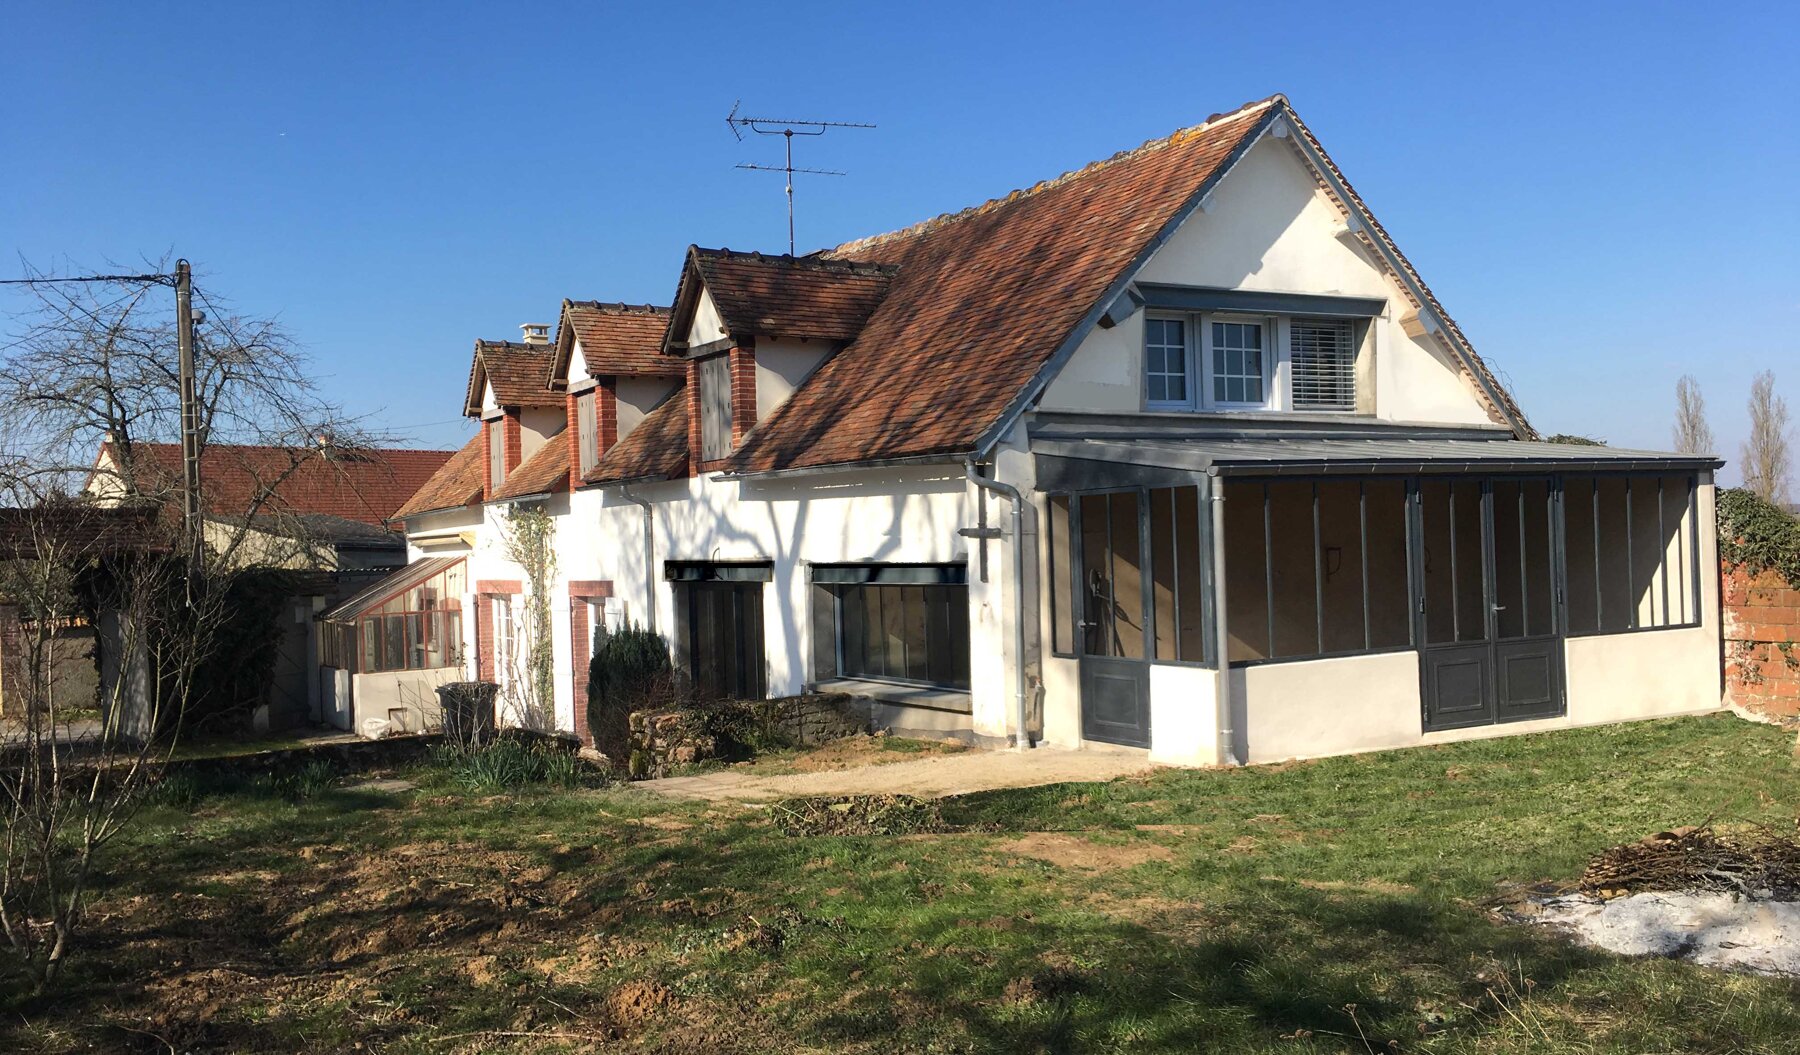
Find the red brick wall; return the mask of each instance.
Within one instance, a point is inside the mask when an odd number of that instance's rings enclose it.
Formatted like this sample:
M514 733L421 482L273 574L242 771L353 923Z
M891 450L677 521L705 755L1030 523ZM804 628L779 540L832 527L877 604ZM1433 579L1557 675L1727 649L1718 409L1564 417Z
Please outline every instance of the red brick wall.
M610 376L599 379L595 397L596 424L598 433L597 454L602 457L618 440L617 379Z
M701 399L699 384L699 361L691 359L686 362L686 390L689 395L687 406L688 412L688 476L697 475L701 468L700 455L702 448Z
M1750 575L1742 569L1724 568L1722 575L1722 596L1726 702L1773 717L1800 717L1800 592L1771 571Z
M478 580L476 586L477 680L492 682L496 680L494 658L494 632L492 598L497 595L513 595L522 592L521 580Z
M569 467L568 482L571 492L581 485L580 446L578 400L578 394L569 394L566 399L566 419L564 435L567 446Z
M756 363L754 348L733 348L729 354L729 371L731 379L732 435L732 445L734 450L757 422Z
M481 424L480 436L481 440L481 457L483 480L483 487L482 496L484 501L491 500L497 481L493 480L491 452L491 431L492 423L484 419Z
M574 723L575 734L585 745L589 740L587 713L587 692L593 630L589 617L589 603L611 595L611 581L578 581L569 582L570 622Z

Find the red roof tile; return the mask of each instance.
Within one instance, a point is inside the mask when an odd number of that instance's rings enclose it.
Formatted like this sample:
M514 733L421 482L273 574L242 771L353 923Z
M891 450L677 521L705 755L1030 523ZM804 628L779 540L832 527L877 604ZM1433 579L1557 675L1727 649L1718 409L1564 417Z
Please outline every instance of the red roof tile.
M564 299L549 382L559 388L565 383L575 341L579 339L589 375L682 377L686 368L682 360L662 354L662 343L669 316L669 308L647 305L640 306Z
M561 405L563 397L549 390L548 381L555 348L550 344L529 344L520 342L476 340L465 402L465 415L478 416L483 408L484 384L493 386L496 404L505 407L536 407Z
M392 519L401 520L429 512L463 507L481 501L484 484L484 455L482 435L478 434L453 455L393 514Z
M268 514L319 514L379 525L389 518L456 453L437 450L306 448L214 444L206 446L201 459L201 481L206 510L210 515L237 517ZM178 444L140 443L133 444L137 492L147 494L178 489L182 475L181 450ZM113 444L102 445L103 460L117 455Z
M567 436L559 434L546 440L535 452L507 475L503 484L494 495L495 500L512 499L567 490L569 474L569 444Z
M647 478L665 479L683 475L687 472L688 454L688 401L685 385L677 388L622 439L604 454L597 465L583 479L588 484L610 483Z
M770 256L691 246L671 328L687 326L701 283L712 298L728 333L848 341L855 337L886 294L895 271L892 266L818 256Z
M988 203L891 233L849 243L825 254L828 258L896 268L886 293L852 343L827 360L787 402L753 430L731 462L735 471L754 472L888 458L970 453L1041 380L1052 359L1186 215L1189 208L1278 115L1293 116L1286 100L1278 95ZM1491 417L1529 427L1471 348L1463 352L1479 379L1501 393L1502 406L1491 408Z
M751 472L883 458L968 452L1003 415L1087 315L1240 148L1251 142L1272 108L1266 101L1007 197L896 232L840 246L832 256L899 266L886 297L853 343L828 360L784 405L752 431L733 460L736 469Z

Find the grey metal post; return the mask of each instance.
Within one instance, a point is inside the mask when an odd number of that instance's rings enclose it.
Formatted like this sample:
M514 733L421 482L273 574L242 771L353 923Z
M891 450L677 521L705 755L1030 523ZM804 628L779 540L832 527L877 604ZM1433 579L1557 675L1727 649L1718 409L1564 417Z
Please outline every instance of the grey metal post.
M1243 764L1235 753L1229 660L1229 633L1227 611L1224 481L1216 475L1210 477L1212 574L1215 638L1215 723L1218 741L1218 755L1222 764L1235 766Z

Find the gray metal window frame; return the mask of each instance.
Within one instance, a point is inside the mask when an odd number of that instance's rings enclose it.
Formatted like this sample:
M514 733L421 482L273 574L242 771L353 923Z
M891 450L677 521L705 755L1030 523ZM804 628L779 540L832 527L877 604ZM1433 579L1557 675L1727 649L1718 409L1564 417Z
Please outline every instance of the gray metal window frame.
M1560 555L1561 581L1557 591L1562 618L1559 630L1565 638L1602 637L1698 628L1704 624L1698 496L1701 483L1699 473L1612 471L1586 471L1578 473L1558 474L1554 481L1557 490L1567 496L1569 479L1586 479L1595 482L1590 489L1591 552L1595 568L1595 629L1576 631L1567 619L1566 588L1568 572L1566 541ZM1601 549L1598 482L1602 477L1626 480L1626 546L1628 575L1632 564L1631 537L1631 496L1634 490L1629 481L1633 479L1658 479L1659 536L1663 530L1662 515L1667 506L1663 498L1663 482L1670 477L1685 478L1688 484L1686 515L1689 524L1688 555L1689 574L1684 583L1684 591L1692 590L1693 620L1650 626L1631 625L1624 629L1604 629L1603 590L1598 568ZM1666 551L1660 565L1664 570L1663 588L1666 595L1669 563ZM1636 624L1637 614L1635 607L1630 614L1630 622ZM1566 524L1560 524L1559 533L1566 539ZM1562 507L1559 503L1558 513L1561 520Z
M966 613L969 601L969 586L966 577L966 565L953 565L965 572L961 581L945 581L936 583L866 582L819 581L811 585L823 588L831 600L832 612L835 672L830 677L902 686L927 688L966 693L972 691L973 645L972 637L964 656L968 666L963 673L967 683L962 685L886 675L856 674L845 673L844 589L897 589L911 587L961 591L965 613L965 628L971 630L973 621L968 619ZM930 624L928 616L926 625L928 637Z

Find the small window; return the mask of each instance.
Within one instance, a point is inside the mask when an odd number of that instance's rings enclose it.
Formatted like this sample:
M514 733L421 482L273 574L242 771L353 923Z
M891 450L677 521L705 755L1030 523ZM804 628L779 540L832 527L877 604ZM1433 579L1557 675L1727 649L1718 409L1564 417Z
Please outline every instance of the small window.
M1192 404L1187 337L1187 324L1183 319L1146 319L1145 361L1146 365L1146 403L1152 407L1188 407Z
M1355 355L1351 324L1344 321L1316 321L1295 319L1290 325L1290 371L1293 407L1298 410L1353 411L1356 407L1355 374Z
M931 582L929 576L912 576L920 581L875 581L879 575L866 582L815 582L813 592L816 645L814 669L820 676L883 680L963 690L970 686L968 587L960 582Z
M505 459L504 442L504 418L498 418L488 422L487 426L490 468L489 473L492 488L497 489L504 483L507 468Z
M1213 321L1211 327L1212 395L1215 404L1262 405L1267 403L1265 325L1259 322Z
M732 426L731 379L728 356L722 355L701 361L698 376L702 432L702 459L709 461L728 457L731 452Z
M598 428L595 390L591 389L577 396L577 414L580 473L584 476L597 464L599 457Z

